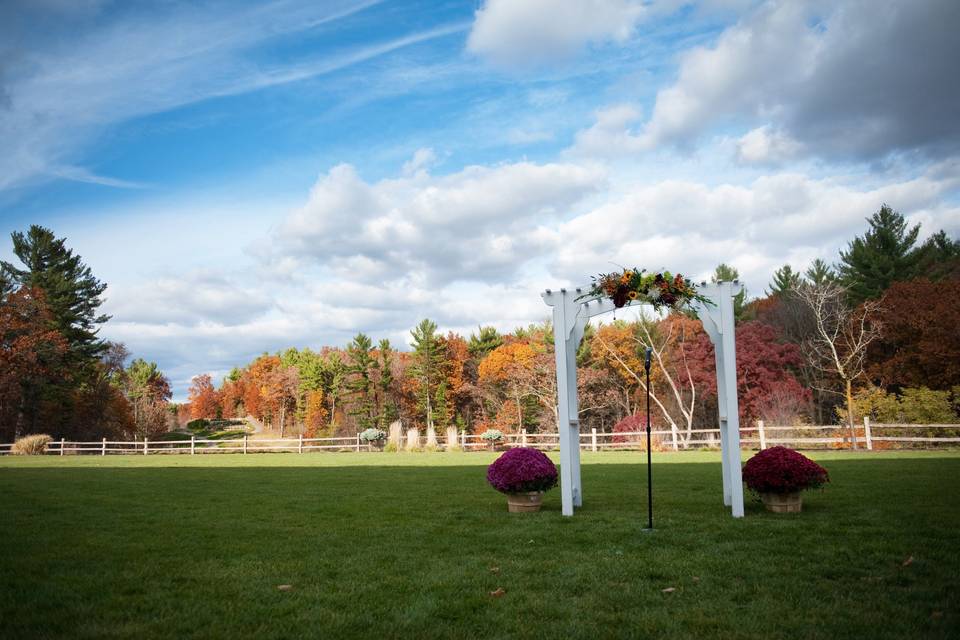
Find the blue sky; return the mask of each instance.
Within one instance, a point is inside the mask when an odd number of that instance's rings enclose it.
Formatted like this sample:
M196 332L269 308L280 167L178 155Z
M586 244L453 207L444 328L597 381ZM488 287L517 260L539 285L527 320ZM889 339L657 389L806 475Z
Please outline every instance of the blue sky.
M775 268L787 262L800 269L818 256L831 261L884 202L933 231L960 232L959 86L953 66L959 57L960 4L946 0L809 2L577 0L496 0L457 2L300 1L180 3L37 0L0 7L0 230L6 234L39 223L53 228L109 285L105 307L114 317L101 333L164 367L181 399L191 376L205 371L218 376L267 349L345 344L358 330L405 345L410 327L427 315L446 329L468 333L482 323L509 329L547 316L537 292L546 287L580 283L614 263L677 270L701 279L721 261L736 265L752 293L761 294Z

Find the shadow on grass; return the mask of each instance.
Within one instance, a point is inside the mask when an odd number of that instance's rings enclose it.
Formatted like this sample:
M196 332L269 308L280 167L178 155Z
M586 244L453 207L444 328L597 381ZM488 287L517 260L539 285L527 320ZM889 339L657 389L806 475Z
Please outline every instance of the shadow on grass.
M956 627L960 567L954 534L960 524L960 458L823 459L833 479L824 491L807 494L802 515L772 515L750 501L746 519L734 520L722 504L719 461L654 463L655 531L646 534L646 471L637 454L636 462L583 465L584 506L573 519L560 516L560 492L548 492L542 513L507 514L505 499L486 485L484 467L492 458L445 466L348 464L337 466L285 466L296 457L252 457L241 466L217 466L219 457L182 464L103 461L104 466L0 466L0 539L5 540L0 557L0 619L9 637L42 636L405 637L630 637L654 635L685 637L937 637ZM276 590L279 584L294 585L289 593ZM502 599L488 595L502 587Z

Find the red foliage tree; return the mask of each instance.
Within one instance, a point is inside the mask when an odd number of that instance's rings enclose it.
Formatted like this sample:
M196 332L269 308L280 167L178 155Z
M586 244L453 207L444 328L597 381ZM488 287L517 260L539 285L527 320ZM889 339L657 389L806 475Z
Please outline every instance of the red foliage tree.
M960 384L960 331L957 326L960 315L960 279L932 282L925 279L894 283L885 293L881 302L882 338L869 347L867 375L879 385L885 387L925 386L933 389L944 390Z

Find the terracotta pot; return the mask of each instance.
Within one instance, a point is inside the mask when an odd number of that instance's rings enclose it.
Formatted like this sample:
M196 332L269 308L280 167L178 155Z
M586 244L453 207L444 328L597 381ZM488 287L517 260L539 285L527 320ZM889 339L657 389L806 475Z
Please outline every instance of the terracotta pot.
M543 492L536 491L530 492L507 494L508 507L508 511L512 513L523 512L535 512L540 510L542 504Z
M761 499L767 510L777 513L797 513L801 512L802 506L802 492L794 492L785 494L771 493L761 493Z

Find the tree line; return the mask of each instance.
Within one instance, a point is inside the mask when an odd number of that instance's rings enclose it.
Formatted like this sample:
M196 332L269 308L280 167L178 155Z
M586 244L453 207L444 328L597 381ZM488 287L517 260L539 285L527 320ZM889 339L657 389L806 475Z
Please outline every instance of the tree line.
M875 419L956 422L960 390L960 334L955 328L960 315L960 244L941 231L919 244L920 225L909 227L902 215L885 205L868 220L868 231L852 240L833 266L818 258L803 273L786 264L777 270L763 295L749 301L744 293L735 300L738 376L741 425L761 418L776 423L852 424L871 414ZM193 379L189 403L179 408L181 419L254 416L281 433L299 432L309 435L350 435L371 427L384 428L399 417L406 425L441 430L449 426L477 433L493 428L505 431L555 431L557 418L553 331L548 321L503 334L486 325L467 336L439 332L436 323L426 318L411 330L411 351L398 350L386 339L377 342L360 332L344 348L294 349L260 356L245 366L234 369L217 387L206 374ZM699 322L682 312L589 326L577 355L581 426L602 431L631 430L643 420L641 398L645 391L641 356L649 345L656 361L651 380L654 423L675 429L681 439L693 438L695 430L716 425L716 388L713 347ZM713 280L736 280L737 269L723 263L717 267Z
M173 406L169 381L156 365L98 337L99 328L110 319L98 311L106 286L50 229L36 226L11 234L17 263L0 262L0 441L40 432L72 439L151 436L197 418L256 418L278 433L314 436L353 434L371 427L385 428L397 418L410 426L470 431L555 430L557 417L553 330L548 321L504 333L483 325L468 336L442 331L427 318L411 330L409 350L359 332L345 347L298 348L262 355L215 382L206 374L193 378L187 403ZM940 231L921 244L919 225L910 227L901 215L885 205L869 219L866 232L850 241L833 265L817 259L803 273L787 264L776 270L765 292L751 300L745 293L735 300L738 382L742 425L761 418L776 423L854 424L867 414L880 421L957 422L960 376L960 243ZM631 431L644 420L642 352L651 346L656 364L651 377L652 421L659 427L673 427L682 440L716 424L716 388L713 348L699 321L680 311L589 326L577 353L581 426L606 431ZM723 264L717 267L714 280L735 280L736 268Z

